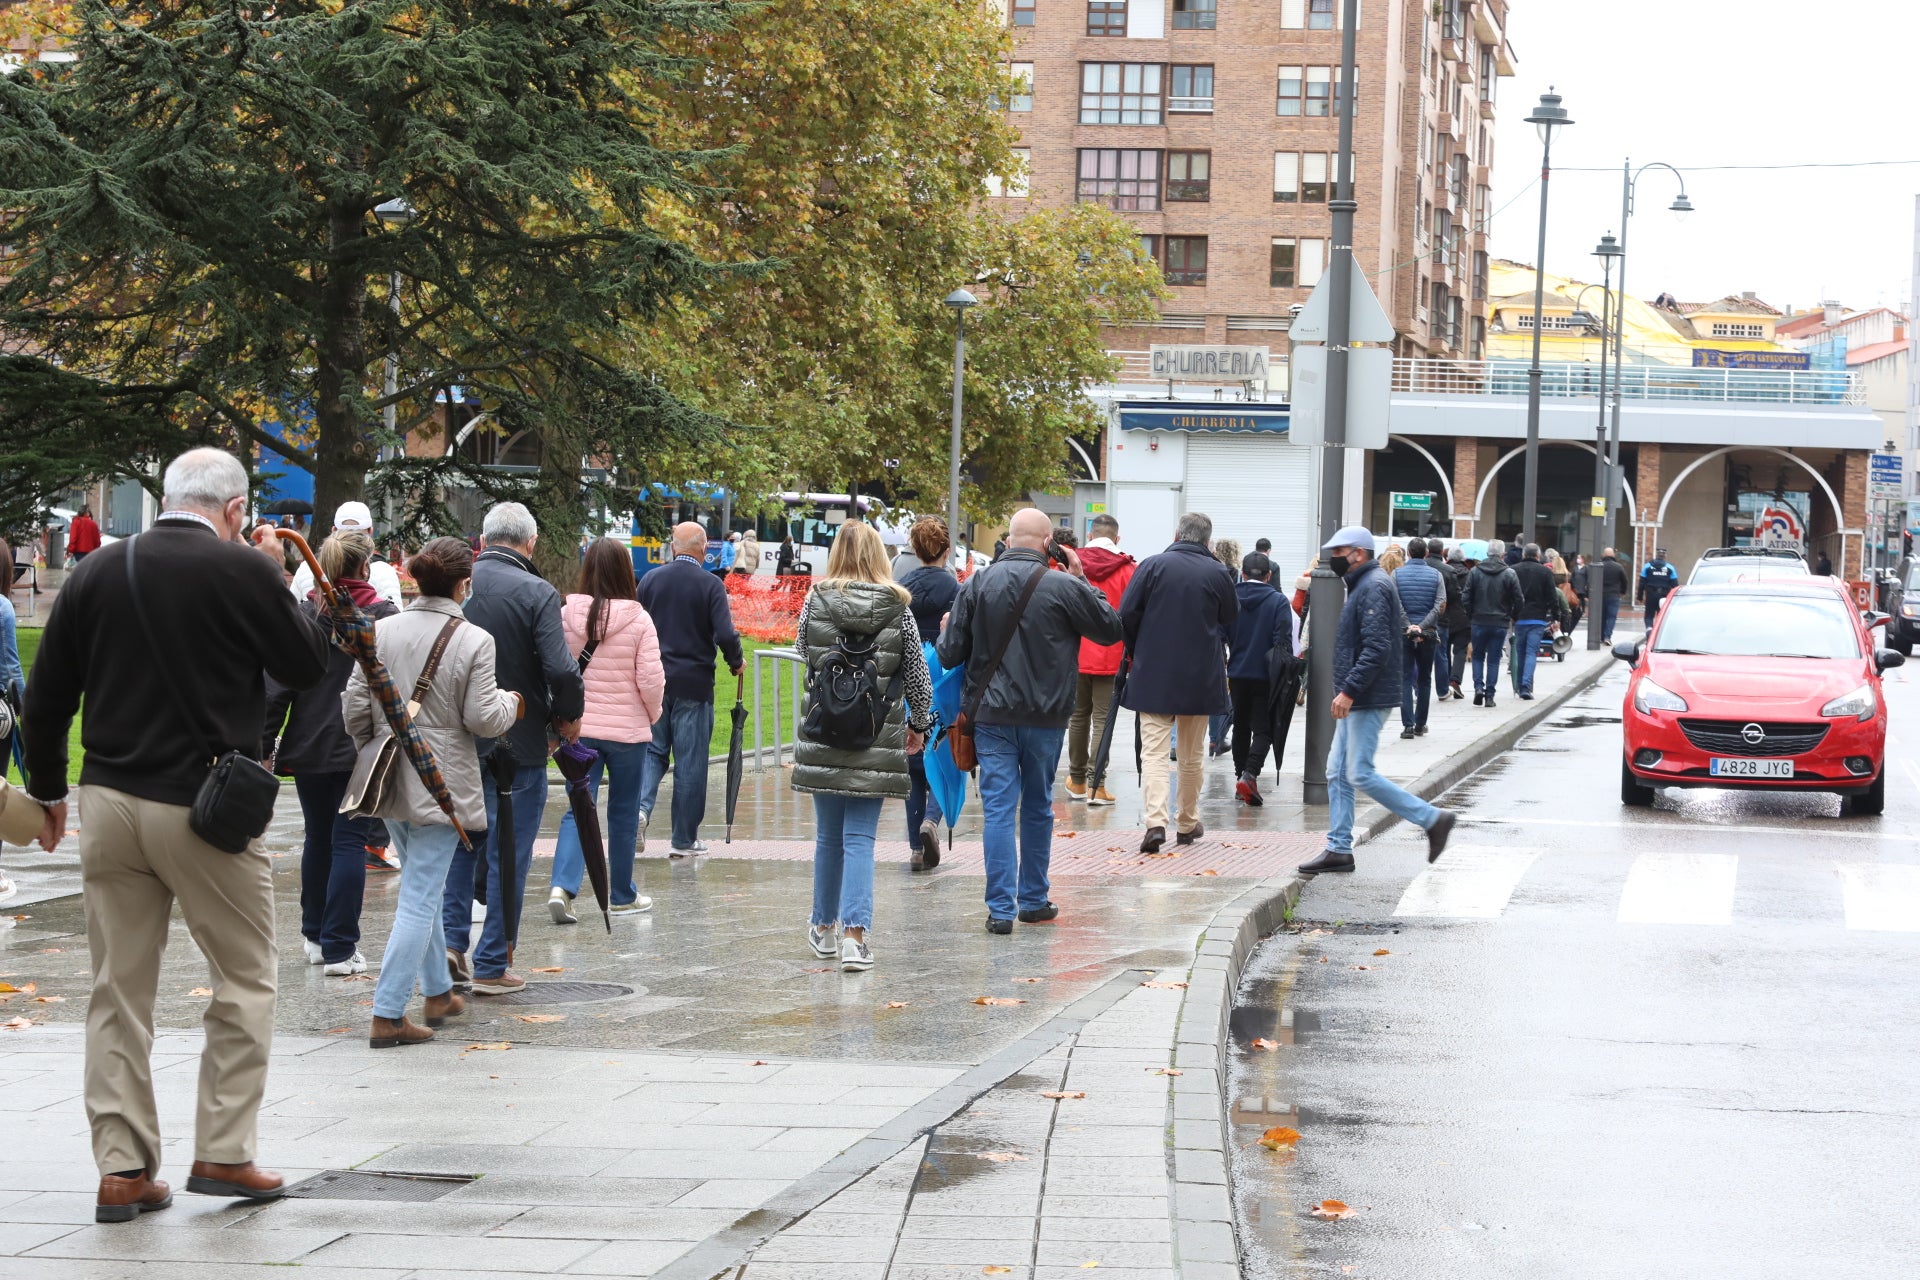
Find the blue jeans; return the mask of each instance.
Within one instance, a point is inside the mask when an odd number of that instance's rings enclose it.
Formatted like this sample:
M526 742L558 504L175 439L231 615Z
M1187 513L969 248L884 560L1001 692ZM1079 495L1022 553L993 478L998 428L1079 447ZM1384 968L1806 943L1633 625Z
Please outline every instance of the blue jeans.
M582 737L582 744L601 753L589 774L589 791L597 804L603 771L610 775L604 848L609 868L610 900L613 905L632 903L640 896L633 875L639 828L638 813L643 766L647 745ZM560 820L551 884L573 895L579 892L585 867L584 858L571 802Z
M394 921L376 982L373 1003L374 1016L396 1020L403 1015L417 983L424 996L441 996L452 988L445 952L447 938L435 907L449 878L449 867L460 840L451 825L386 822L392 847L402 866Z
M654 724L643 765L639 809L649 814L655 806L658 789L672 755L674 778L671 805L671 842L674 849L689 850L696 844L706 805L708 767L715 716L714 702L671 697L665 699L660 717Z
M811 924L823 927L834 925L867 930L873 925L874 848L884 798L817 793L813 795L816 826L813 885L814 891Z
M1529 696L1533 691L1539 648L1548 624L1543 620L1521 620L1514 623L1514 643L1517 647L1519 666L1518 693Z
M1475 624L1471 630L1473 677L1476 694L1491 694L1498 691L1500 664L1507 631L1506 627Z
M1449 691L1451 671L1450 664L1450 629L1444 626L1438 626L1435 644L1433 675L1433 689L1435 694L1443 696Z
M485 848L488 912L477 949L473 951L472 964L475 977L497 977L507 970L510 950L516 940L505 937L505 915L497 843L501 834L497 820L497 795L488 761L482 760L482 785L489 828L483 838L475 837ZM516 881L508 891L524 899L533 843L542 820L548 792L547 770L544 763L516 767L512 789ZM443 923L446 946L463 953L469 951L476 853L462 847L455 852L446 878L443 905Z
M1017 909L1039 909L1048 905L1051 834L1053 830L1052 786L1065 735L1065 726L1026 726L983 724L976 728L986 881L986 904L992 919L1013 919Z
M1229 741L1228 734L1233 718L1231 712L1212 714L1209 719L1209 750L1216 750Z
M1351 852L1356 788L1398 816L1427 830L1437 819L1440 810L1409 793L1376 771L1374 757L1389 707L1352 709L1346 717L1336 721L1326 767L1331 822L1326 847L1331 852Z
M943 814L938 800L931 791L926 777L924 752L908 756L910 788L906 803L906 822L908 843L917 849L922 822L931 821L937 826L942 820Z
M1621 606L1622 597L1615 595L1603 597L1603 640L1611 641Z
M356 818L338 812L351 778L348 772L295 775L294 781L306 828L301 863L301 933L306 940L320 945L324 963L344 962L354 955L361 935L360 922L366 876L365 847L385 832L380 820Z

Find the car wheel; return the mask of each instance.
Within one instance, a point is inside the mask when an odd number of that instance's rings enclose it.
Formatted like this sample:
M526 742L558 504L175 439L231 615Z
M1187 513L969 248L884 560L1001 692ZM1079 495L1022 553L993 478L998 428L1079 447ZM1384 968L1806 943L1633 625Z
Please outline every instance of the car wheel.
M1848 807L1851 813L1857 816L1877 816L1883 813L1885 805L1885 777L1884 770L1875 780L1871 787L1864 791L1853 793L1848 797Z
M1621 800L1623 805L1630 807L1651 807L1655 800L1655 789L1639 782L1623 758L1621 782Z
M1911 657L1914 646L1914 641L1906 636L1891 640L1891 647L1904 657Z

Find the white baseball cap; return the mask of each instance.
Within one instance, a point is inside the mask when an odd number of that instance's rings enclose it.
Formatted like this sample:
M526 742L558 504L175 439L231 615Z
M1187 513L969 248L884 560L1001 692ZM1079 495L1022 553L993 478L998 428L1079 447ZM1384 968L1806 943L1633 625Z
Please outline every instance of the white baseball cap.
M349 501L341 504L336 511L333 523L334 531L371 531L373 524L370 508L362 501Z

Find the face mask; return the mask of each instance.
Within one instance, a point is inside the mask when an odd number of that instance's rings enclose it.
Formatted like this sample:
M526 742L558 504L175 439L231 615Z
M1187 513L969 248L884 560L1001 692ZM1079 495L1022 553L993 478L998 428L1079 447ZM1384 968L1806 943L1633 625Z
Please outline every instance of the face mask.
M1333 555L1329 561L1329 567L1336 576L1344 577L1349 571L1351 567L1351 560L1345 555Z

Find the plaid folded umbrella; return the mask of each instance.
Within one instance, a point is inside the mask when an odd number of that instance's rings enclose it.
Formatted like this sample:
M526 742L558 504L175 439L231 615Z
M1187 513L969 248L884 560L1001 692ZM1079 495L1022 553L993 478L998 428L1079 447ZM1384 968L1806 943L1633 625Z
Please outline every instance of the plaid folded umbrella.
M333 623L334 643L360 665L373 697L426 790L449 819L465 847L472 848L472 842L455 813L454 803L434 754L423 739L409 714L407 701L377 653L375 623L354 604L346 591L338 589L326 576L310 546L297 531L281 528L273 531L277 538L293 543L313 573L316 587Z

